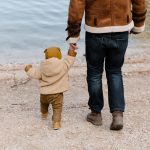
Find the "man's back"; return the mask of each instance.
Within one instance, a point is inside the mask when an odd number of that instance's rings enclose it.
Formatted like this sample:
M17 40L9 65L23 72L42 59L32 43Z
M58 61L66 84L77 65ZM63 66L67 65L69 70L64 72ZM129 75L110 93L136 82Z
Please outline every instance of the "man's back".
M100 27L113 26L117 26L126 25L130 23L131 23L132 19L131 12L131 1L129 0L109 0L91 0L86 2L85 12L86 18L85 16L86 25L94 27Z
M69 14L68 21L68 31L69 37L75 38L79 36L81 24L84 12L85 12L85 28L87 32L94 33L103 33L120 32L129 31L134 27L137 32L142 32L144 29L144 23L146 15L146 0L94 0L70 0Z

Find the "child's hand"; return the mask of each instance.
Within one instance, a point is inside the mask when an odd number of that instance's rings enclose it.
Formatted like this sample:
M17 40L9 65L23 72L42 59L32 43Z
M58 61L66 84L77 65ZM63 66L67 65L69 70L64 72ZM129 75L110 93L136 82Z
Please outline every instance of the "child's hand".
M76 44L74 43L75 44L71 43L69 45L68 55L74 57L76 56L77 52L76 51L78 48Z
M70 50L69 48L68 53L68 55L74 57L78 54L77 53L75 50Z
M28 72L32 67L32 64L31 66L30 64L26 66L24 70L26 71L24 72Z

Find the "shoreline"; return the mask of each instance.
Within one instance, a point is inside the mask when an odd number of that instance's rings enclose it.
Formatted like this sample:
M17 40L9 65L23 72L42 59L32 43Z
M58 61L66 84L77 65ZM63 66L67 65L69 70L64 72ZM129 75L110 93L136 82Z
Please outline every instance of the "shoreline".
M26 51L22 51L17 49L12 51L9 50L5 52L6 51L2 50L2 53L0 57L0 66L7 65L22 65L30 63L35 64L39 63L43 58L44 56L42 48L38 48L37 51L33 51L29 49ZM146 53L150 54L149 49L150 46L149 41L150 40L148 37L147 39L141 38L136 38L136 36L132 35L130 35L128 48L127 49L126 56L129 57L144 54L142 53ZM77 58L82 58L82 57L85 53L85 49L83 37L79 42L79 47L78 51ZM67 45L66 43L62 45L62 48L59 44L55 46L61 47L63 56L65 56L67 53L68 43Z
M150 69L150 52L148 48L143 49L144 53L143 51L142 54L138 51L136 55L134 54L130 54L129 56L128 52L125 57L125 60L124 65L122 70L124 75L129 74L135 74L131 72L136 72L140 74L143 72L143 75L146 71L149 75ZM22 75L23 78L27 78L26 74L25 76L24 68L26 64L24 63L16 63L14 64L0 64L0 80L11 79L15 76L14 75L15 73L17 78L17 75L20 79ZM71 70L73 70L73 68L80 67L78 68L82 67L86 69L86 63L85 56L78 56ZM35 66L39 65L39 61L38 63L30 63L34 66ZM128 51L131 50L129 47Z

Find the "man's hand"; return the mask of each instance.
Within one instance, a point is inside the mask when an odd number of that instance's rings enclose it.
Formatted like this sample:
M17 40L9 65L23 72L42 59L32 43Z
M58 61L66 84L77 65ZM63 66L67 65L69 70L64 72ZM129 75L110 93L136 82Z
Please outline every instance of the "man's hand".
M70 43L69 45L69 49L72 50L77 50L78 48L76 43Z
M30 64L26 66L24 70L26 71L24 72L28 72L32 67L32 64L31 66Z

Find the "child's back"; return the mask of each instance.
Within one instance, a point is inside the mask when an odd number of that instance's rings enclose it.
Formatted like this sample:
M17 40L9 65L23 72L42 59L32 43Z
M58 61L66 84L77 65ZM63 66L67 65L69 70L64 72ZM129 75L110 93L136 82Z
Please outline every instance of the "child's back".
M63 60L61 60L61 54L60 49L56 47L52 47L45 50L45 58L47 58L40 63L39 67L35 68L34 68L30 65L26 66L25 70L30 77L34 78L39 80L40 84L40 94L41 94L40 98L41 106L41 110L42 116L47 117L49 104L52 104L53 110L53 118L52 116L53 124L53 128L56 129L60 128L61 114L62 110L63 98L63 92L67 91L69 88L69 79L68 72L70 68L73 64L75 60L76 52L73 50L69 50L68 52L68 56Z

